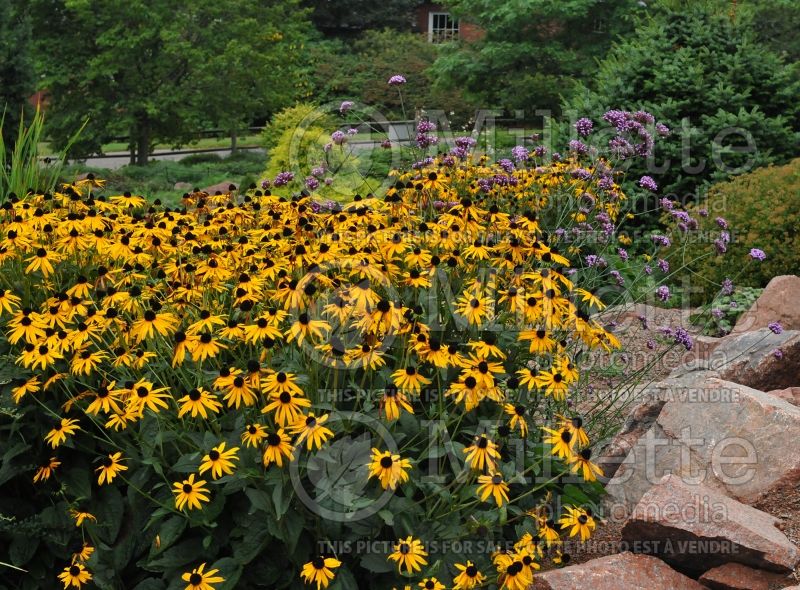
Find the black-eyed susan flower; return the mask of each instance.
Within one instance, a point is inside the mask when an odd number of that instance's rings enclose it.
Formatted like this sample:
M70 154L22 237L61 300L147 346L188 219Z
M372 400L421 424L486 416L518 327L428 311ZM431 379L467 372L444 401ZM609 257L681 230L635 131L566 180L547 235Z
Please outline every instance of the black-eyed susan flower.
M250 447L257 448L266 437L267 433L266 429L261 424L248 424L241 436L241 441L245 446Z
M421 541L410 536L399 540L394 546L393 551L388 557L388 559L397 562L399 572L405 569L407 573L411 574L421 570L422 566L428 563L426 559L427 554Z
M191 389L187 394L177 400L180 405L178 415L179 419L190 412L193 418L200 416L207 420L209 413L214 414L219 413L222 407L215 394L208 392L201 387Z
M274 412L274 418L277 424L282 427L297 422L298 419L303 416L303 411L311 406L311 401L306 398L299 395L293 394L288 391L284 391L276 394L271 394L271 402L260 411L263 413Z
M399 454L394 454L388 450L382 452L373 447L372 451L371 462L367 465L369 469L368 479L374 477L378 478L383 489L395 489L399 483L402 483L408 480L408 472L411 468L410 460L401 458Z
M294 448L291 444L291 440L282 427L275 432L267 433L264 438L265 442L264 451L262 457L262 462L265 467L269 467L270 463L276 463L279 467L283 467L283 459L291 461L293 457Z
M66 441L68 436L74 435L76 431L80 430L77 419L72 419L62 418L58 424L45 436L45 441L54 449Z
M162 336L166 337L175 331L179 322L176 316L171 313L165 312L160 312L153 309L147 309L140 320L134 321L129 334L134 338L136 342L140 342L146 339L151 339L157 333Z
M127 470L129 468L121 463L123 458L121 452L115 452L104 457L101 462L101 466L95 470L98 474L98 485L102 485L106 483L110 484L115 477L120 473Z
M483 475L479 476L478 481L479 485L477 489L477 493L482 501L487 501L490 496L493 497L498 507L508 502L508 486L503 480L502 475L497 473L489 475Z
M582 542L588 540L596 526L596 524L591 514L584 509L567 506L565 509L567 513L559 519L558 523L560 524L562 529L569 529L569 536L572 537L579 534Z
M37 392L42 388L38 376L33 376L20 381L16 381L17 385L13 386L11 390L13 402L19 404L21 399L27 394L32 394Z
M532 569L524 563L524 555L517 553L500 553L494 556L493 561L499 575L500 588L508 590L529 590L533 580Z
M127 402L128 409L135 414L142 416L145 409L149 409L155 413L159 413L161 409L167 409L168 405L166 401L170 396L166 393L167 387L156 388L153 383L142 379L135 383L132 387Z
M312 412L306 416L302 416L291 426L291 433L299 435L296 440L296 444L301 445L305 440L307 449L312 450L315 446L318 450L329 438L333 437L333 432L324 425L329 418L329 414L317 416Z
M418 587L423 590L446 590L446 588L435 576L430 578L425 578L418 583Z
M28 265L25 270L26 274L40 271L45 279L52 275L56 271L53 265L62 260L62 256L58 253L54 251L50 251L45 248L40 247L35 251L33 255L26 259Z
M303 566L300 576L307 584L316 584L318 590L321 588L327 588L330 583L335 577L334 570L341 565L340 561L332 557L318 556Z
M411 414L415 413L407 397L403 392L398 390L395 386L390 385L385 388L381 401L381 407L385 413L387 421L393 421L398 419L402 410Z
M265 394L272 396L276 396L282 393L288 393L294 396L304 397L304 393L298 384L296 375L293 373L282 371L270 373L263 381L262 385L262 389Z
M184 590L216 590L212 584L224 583L225 579L221 576L217 575L219 571L218 569L211 569L204 571L207 563L202 563L196 568L182 574L182 580L188 583Z
M72 555L72 563L80 562L85 563L90 559L92 555L95 551L94 547L85 542L84 542L80 549Z
M509 422L509 426L513 429L518 428L520 432L520 436L525 437L527 436L528 429L528 425L525 417L528 409L522 404L506 404L503 406L506 414L510 417Z
M190 474L189 477L181 482L175 482L173 485L173 492L175 495L175 505L178 510L182 510L186 506L190 509L202 509L202 502L209 502L210 499L208 495L209 491L205 486L206 480L199 480L195 481L195 474Z
M251 406L255 404L257 398L254 392L248 385L244 377L237 375L232 377L229 384L226 388L226 392L222 399L227 402L228 407L234 407L237 409L243 404L246 406Z
M475 295L465 290L457 302L456 309L457 313L466 318L469 325L480 326L484 323L484 319L490 314L489 304L489 299L484 296Z
M542 429L548 436L544 438L544 442L552 446L551 453L563 459L568 459L572 456L575 443L574 438L568 429L553 430L543 426Z
M463 450L466 455L466 461L470 468L482 471L486 470L495 471L497 462L500 458L500 454L495 443L490 440L485 434L476 437L471 445Z
M595 481L598 476L603 477L603 470L596 464L591 461L592 453L590 448L585 448L580 451L572 455L569 459L571 466L571 472L576 473L580 472L584 480L589 481Z
M78 510L74 508L70 508L69 512L72 517L75 521L75 526L78 527L82 526L86 522L97 522L96 517L92 514L88 512Z
M453 590L470 590L482 584L487 579L477 568L472 561L468 560L465 564L456 563L455 566L459 572L453 581Z
M397 370L392 373L393 382L399 389L419 393L423 385L429 385L431 380L421 375L418 371L416 367L408 365L406 368Z
M536 380L536 385L545 390L546 395L552 395L555 400L560 401L565 401L568 390L569 382L557 367L551 370L543 371L538 374Z
M62 582L65 590L72 588L80 589L87 583L92 580L92 575L82 563L74 563L64 568L64 570L58 575L58 579Z
M5 312L12 314L15 313L18 308L21 301L20 297L5 289L0 289L0 316Z
M200 475L210 470L213 479L217 479L225 475L231 475L235 467L235 463L238 459L237 453L240 449L236 447L226 450L226 443L222 442L203 457L199 470Z
M61 464L56 457L51 457L40 465L37 469L33 477L33 483L46 482Z

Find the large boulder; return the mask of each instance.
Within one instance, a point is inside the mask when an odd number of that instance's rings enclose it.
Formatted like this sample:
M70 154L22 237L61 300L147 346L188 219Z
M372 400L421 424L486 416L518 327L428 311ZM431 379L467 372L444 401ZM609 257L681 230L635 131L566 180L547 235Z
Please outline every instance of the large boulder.
M696 372L655 385L650 394L666 401L651 428L638 439L606 487L609 518L623 520L644 494L666 474L676 474L689 481L709 487L746 503L752 503L768 494L790 489L800 483L800 453L787 452L787 445L800 439L800 408L767 393L717 378L705 372Z
M200 189L206 193L210 195L223 194L227 194L235 191L238 189L238 185L229 181L225 181Z
M777 527L779 521L772 516L737 501L702 484L688 484L677 475L667 475L642 497L621 532L623 542L629 547L641 547L643 552L657 555L679 571L696 577L711 568L732 562L776 572L790 572L800 561L799 551Z
M800 330L800 277L792 275L782 275L773 278L750 309L741 315L732 331L733 335L762 328L775 321L779 321L785 330Z
M709 368L717 371L722 378L763 391L777 390L800 385L800 330L786 330L779 334L775 334L765 327L764 329L728 336L716 347L709 360ZM779 356L774 352L780 350Z
M549 571L535 575L532 590L703 590L704 587L697 582L675 571L662 561L654 557L624 552L556 570Z
M785 582L787 578L783 575L755 569L736 563L729 563L707 570L699 579L702 584L711 590L768 590Z
M796 406L800 406L800 387L790 387L785 389L777 390L773 390L768 392L769 394L780 398Z

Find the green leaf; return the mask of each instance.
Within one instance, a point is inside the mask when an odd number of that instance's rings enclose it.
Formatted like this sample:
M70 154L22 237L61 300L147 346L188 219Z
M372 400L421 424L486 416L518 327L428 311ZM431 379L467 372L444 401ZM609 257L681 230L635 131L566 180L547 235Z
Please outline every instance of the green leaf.
M394 570L394 562L389 561L386 555L374 552L370 552L365 554L361 557L360 564L363 568L374 573L386 573Z
M243 536L239 539L233 539L231 542L232 553L236 562L246 565L256 558L260 552L264 549L271 539L271 537L266 527L253 527L248 529L238 529Z
M34 555L39 545L39 539L31 535L14 535L10 546L8 555L12 564L19 567L25 565Z
M160 546L152 551L152 555L160 554L175 543L186 528L188 521L185 517L176 515L169 518L156 529L156 533L159 537L160 542Z
M139 561L138 565L147 571L162 572L175 568L181 567L196 561L198 557L205 554L200 538L192 538L181 542L165 551L161 556L156 559L144 559Z
M196 472L199 466L201 456L199 452L186 454L181 456L176 463L172 466L172 470L181 473L191 473Z

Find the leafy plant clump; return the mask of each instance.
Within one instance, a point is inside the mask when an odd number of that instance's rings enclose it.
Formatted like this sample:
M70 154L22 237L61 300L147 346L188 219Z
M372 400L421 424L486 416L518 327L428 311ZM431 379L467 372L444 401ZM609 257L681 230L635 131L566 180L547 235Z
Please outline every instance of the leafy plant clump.
M613 354L622 343L596 312L626 296L620 272L608 264L630 199L619 189L611 156L575 149L550 160L541 149L515 149L516 162L473 156L468 138L459 138L449 154L423 155L408 168L399 169L385 193L356 196L343 205L320 199L301 177L239 194L188 193L178 209L150 203L133 192L109 192L96 177L65 184L54 191L11 195L0 214L2 285L0 292L0 347L3 363L0 427L6 444L0 466L0 539L10 552L3 578L19 589L94 583L98 588L293 588L303 585L348 589L426 583L469 588L481 583L526 589L542 564L562 565L576 542L588 540L597 525L600 470L592 451L618 396L639 377L633 373L601 399L592 388L591 356ZM653 347L692 346L684 329L653 334ZM418 122L417 146L436 150L431 124ZM665 233L648 244L653 260L667 250L671 237ZM615 112L633 123L647 114Z

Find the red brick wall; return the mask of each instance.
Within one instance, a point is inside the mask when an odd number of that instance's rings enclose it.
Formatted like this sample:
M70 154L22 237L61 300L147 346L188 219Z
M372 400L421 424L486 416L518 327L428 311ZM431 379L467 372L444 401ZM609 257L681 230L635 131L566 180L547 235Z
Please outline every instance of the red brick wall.
M448 10L439 4L431 3L427 3L417 7L414 25L414 30L424 35L427 40L428 33L429 17L429 13L434 12L448 12ZM460 38L466 41L471 42L481 39L485 33L483 29L471 23L466 22L460 18L459 27L459 34Z

